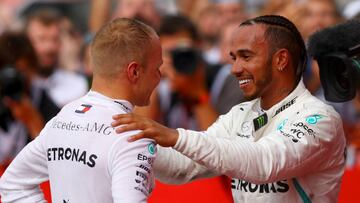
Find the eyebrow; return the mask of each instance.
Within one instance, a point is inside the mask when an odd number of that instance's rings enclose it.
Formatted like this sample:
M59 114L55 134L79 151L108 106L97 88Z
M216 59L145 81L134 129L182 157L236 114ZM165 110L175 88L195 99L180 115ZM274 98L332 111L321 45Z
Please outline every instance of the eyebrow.
M234 52L236 53L234 53L231 51L228 53L232 56L236 54L239 55L241 55L247 53L253 54L254 52L248 49L239 49Z

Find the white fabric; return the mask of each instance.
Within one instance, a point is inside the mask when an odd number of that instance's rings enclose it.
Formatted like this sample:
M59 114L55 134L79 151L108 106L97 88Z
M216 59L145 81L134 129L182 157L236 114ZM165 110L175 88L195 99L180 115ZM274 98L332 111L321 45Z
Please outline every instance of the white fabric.
M220 51L218 47L216 46L211 47L210 49L203 52L203 57L205 61L209 64L214 65L219 64L220 58Z
M46 89L48 94L58 107L61 108L68 103L77 99L85 95L88 90L88 85L86 79L82 76L73 72L66 71L58 67L53 74L46 79L38 79L34 81L36 87Z
M40 183L50 179L52 195L52 202L99 202L103 203L112 202L145 202L154 185L154 180L152 170L152 163L156 154L156 148L152 140L145 139L130 143L126 139L139 131L134 131L118 135L111 126L112 115L120 113L128 113L132 111L131 103L121 100L113 100L91 90L87 95L65 106L58 115L49 121L38 137L24 148L10 165L3 175L0 180L0 193L2 197L2 202L45 202L38 186Z
M344 15L346 19L351 19L353 18L360 13L360 0L356 0L358 1L352 1L348 3L345 7L343 11L343 15Z
M27 140L27 133L26 128L21 122L15 121L9 125L9 126L7 131L6 131L0 127L0 164L6 161L12 160L20 151L26 144Z
M179 138L173 150L169 148L159 148L158 155L154 166L157 177L164 182L175 183L184 183L205 176L217 174L224 174L232 178L231 184L234 201L239 202L336 202L344 169L345 161L344 155L345 147L345 139L341 119L332 107L325 104L310 94L301 81L296 89L282 101L267 110L261 110L259 99L237 105L228 114L221 116L206 132L197 132L178 128ZM253 119L264 113L268 114L268 123L256 131Z

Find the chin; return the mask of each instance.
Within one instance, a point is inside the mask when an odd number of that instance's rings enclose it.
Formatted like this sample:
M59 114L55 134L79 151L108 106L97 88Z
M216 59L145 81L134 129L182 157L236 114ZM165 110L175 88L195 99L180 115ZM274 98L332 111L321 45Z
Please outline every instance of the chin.
M252 93L248 94L244 93L244 97L246 101L250 101L255 99L259 97L260 96L256 93Z

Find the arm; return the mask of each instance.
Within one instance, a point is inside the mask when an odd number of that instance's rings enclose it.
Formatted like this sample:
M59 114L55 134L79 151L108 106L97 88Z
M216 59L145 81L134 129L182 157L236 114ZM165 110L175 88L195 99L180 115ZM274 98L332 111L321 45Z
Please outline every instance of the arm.
M113 116L115 120L112 124L112 126L116 127L123 124L128 124L122 126L116 130L119 133L130 130L139 129L144 129L143 133L128 138L135 140L142 138L146 135L151 136L164 147L159 147L158 155L155 161L154 168L156 177L165 183L178 184L189 182L196 179L220 175L199 164L173 149L169 146L174 146L178 138L178 131L173 129L168 128L149 119L132 114L121 114ZM232 114L231 113L222 116L219 120L231 118ZM219 133L219 136L226 136L228 135ZM224 130L227 127L223 126Z
M92 0L91 3L90 14L89 23L88 21L90 33L93 33L97 32L100 28L102 26L109 20L110 16L111 1L109 0Z
M165 183L172 184L181 184L185 183L201 178L205 178L210 177L217 176L217 174L212 172L205 167L193 161L189 158L185 156L177 151L171 148L165 148L158 145L158 154L156 159L154 163L154 169L156 178Z
M112 195L115 203L121 202L121 203L143 202L145 203L154 186L154 179L152 165L156 155L156 146L152 140L146 139L139 140L131 143L127 142L121 137L112 147L109 154L109 160L108 169L111 180ZM121 136L128 136L129 132Z
M341 121L338 116L322 111L322 118L317 123L313 125L306 122L306 118L310 116L310 112L305 113L301 116L287 122L282 130L276 130L267 135L256 142L251 142L240 138L232 139L221 137L212 137L213 129L207 131L211 136L202 136L197 132L179 129L179 139L173 148L195 161L219 173L232 177L246 180L258 184L276 181L299 176L323 169L333 163L341 163L343 159L343 153L345 146L345 141L342 129ZM294 136L297 140L293 141Z
M11 112L15 119L16 119L23 123L26 127L32 139L33 139L37 136L38 136L41 130L44 126L44 120L42 116L38 110L33 106L30 100L27 96L22 96L24 97L20 100L22 101L16 101L10 98L5 98L5 102L11 111Z
M307 128L312 130L306 130L304 126L300 126L299 123L306 123L306 118L314 114L304 109L302 114L288 121L282 130L276 130L266 135L256 142L247 141L236 136L231 136L228 130L232 128L232 124L233 116L230 112L223 116L204 133L180 129L177 131L165 127L153 122L132 116L121 117L114 123L129 124L117 129L118 133L131 128L139 129L143 129L142 132L131 137L130 140L136 140L145 137L151 137L156 140L158 144L173 148L196 162L217 173L259 184L290 178L323 169L329 165L334 165L334 163L343 163L343 153L345 146L345 140L342 128L341 120L337 114L328 110L318 110L318 114L323 116L315 125L307 124ZM299 136L302 138L294 142L291 136ZM297 134L300 130L301 134Z
M43 194L39 187L39 184L47 180L48 180L47 161L45 143L45 130L43 130L38 137L26 146L16 157L9 166L3 175L0 180L0 192L2 199L1 199L3 203L9 202L14 203L39 202L46 202L43 196Z

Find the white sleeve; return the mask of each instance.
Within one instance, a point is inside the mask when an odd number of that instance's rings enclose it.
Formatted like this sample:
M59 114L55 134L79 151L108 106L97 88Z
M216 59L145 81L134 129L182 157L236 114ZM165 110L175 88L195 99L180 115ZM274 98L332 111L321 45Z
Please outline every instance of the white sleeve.
M200 133L187 130L179 129L179 140L173 148L195 161L221 174L259 184L281 180L306 174L323 168L335 163L342 163L344 158L343 154L345 146L345 140L341 121L338 114L324 110L319 110L315 115L308 111L295 118L289 119L281 130L275 130L262 138L256 142L245 140L235 136L235 138L223 137L216 137L211 134L222 132L209 129L207 132L208 136L204 136ZM311 116L320 116L317 122L312 124L307 122ZM222 127L221 122L214 125Z
M119 137L121 137L112 147L109 154L108 170L111 178L112 197L113 196L114 203L130 203L137 202L145 203L154 186L154 178L152 166L154 160L156 156L156 146L153 140L147 139L143 139L133 142L127 142L126 139L130 134L134 134L134 131L129 133L125 133Z
M155 177L162 182L170 184L183 184L197 179L204 178L213 177L218 174L212 172L205 167L199 164L187 157L175 150L171 148L165 148L158 145L158 154L156 159L154 163L154 167Z
M27 202L39 203L46 202L43 196L43 194L39 186L39 184L48 180L47 157L45 141L45 137L46 127L41 132L39 136L22 149L9 166L5 172L2 176L0 180L0 187L1 201L4 203L10 202L13 203L29 203Z
M162 182L173 184L181 184L189 182L197 179L204 178L212 177L220 175L216 171L210 170L206 167L194 161L188 157L172 148L166 148L159 146L158 149L158 154L156 159L154 165L155 176ZM220 116L216 123L209 128L213 133L199 132L195 133L199 136L230 137L226 129L229 129L228 123L222 121L231 120L233 114L233 110L228 113ZM213 131L216 129L216 132Z

